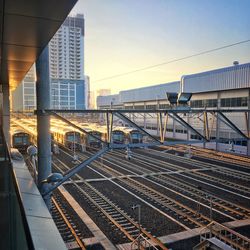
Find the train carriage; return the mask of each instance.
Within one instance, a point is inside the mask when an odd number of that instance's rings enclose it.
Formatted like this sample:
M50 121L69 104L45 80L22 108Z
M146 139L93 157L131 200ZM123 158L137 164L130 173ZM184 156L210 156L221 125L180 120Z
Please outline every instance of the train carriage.
M126 128L128 127L124 128L124 131L127 139L129 143L142 143L143 141L143 135L139 130L132 128Z
M72 150L77 150L82 151L82 137L80 132L76 130L69 128L65 126L55 127L52 126L51 129L51 133L53 140L62 145Z
M12 147L17 149L21 152L23 153L26 152L27 149L32 143L31 135L24 131L25 130L17 129L12 129L11 132L11 136L12 140L11 145L12 143Z
M133 128L123 127L114 127L112 131L112 142L115 144L135 143L142 143L143 139L143 134L138 130ZM106 126L99 126L95 128L98 130L101 134L102 132L102 139L105 141L107 141L107 130Z
M85 130L90 134L85 134L83 135L85 144L86 145L86 149L101 148L102 144L101 146L101 141L95 138L103 139L102 138L102 134L101 132L94 129L89 129L91 128L86 129L85 127ZM94 135L96 137L93 137ZM93 136L91 136L92 134Z

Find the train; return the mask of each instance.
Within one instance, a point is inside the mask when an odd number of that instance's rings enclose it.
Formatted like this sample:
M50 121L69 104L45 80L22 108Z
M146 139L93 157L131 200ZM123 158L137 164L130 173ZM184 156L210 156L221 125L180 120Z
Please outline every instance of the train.
M59 120L51 119L51 126L50 130L52 142L52 146L51 147L53 152L54 145L57 144L62 145L72 150L83 151L87 150L98 149L102 147L102 141L106 142L108 141L107 134L107 127L99 125L94 123L86 124L87 123L74 122L74 124L85 130L88 133L84 133L80 130L72 127ZM18 143L18 138L14 138L13 134L13 142L14 147L18 148L22 151L25 151L29 145L35 143L35 138L37 134L36 129L36 120L22 119L14 122L20 127L24 128L23 131L20 131L19 146ZM117 144L139 143L143 143L143 134L138 130L133 128L125 127L121 127L115 126L112 131L112 143Z
M33 142L32 136L30 134L19 128L11 128L11 139L12 137L11 144L12 148L16 148L17 149L22 153L26 152L27 149Z
M101 133L98 131L93 130L89 128L84 128L84 130L89 133L86 133L86 134L76 129L75 130L69 127L62 127L58 128L52 127L51 130L52 139L56 142L72 150L84 151L99 148L101 148L101 141L98 140L98 138L101 139Z
M143 134L138 130L133 128L123 127L114 127L112 130L112 143L116 144L141 143L143 142ZM102 137L101 137L103 141L108 141L108 137L107 128L106 126L97 126L94 128L102 134Z

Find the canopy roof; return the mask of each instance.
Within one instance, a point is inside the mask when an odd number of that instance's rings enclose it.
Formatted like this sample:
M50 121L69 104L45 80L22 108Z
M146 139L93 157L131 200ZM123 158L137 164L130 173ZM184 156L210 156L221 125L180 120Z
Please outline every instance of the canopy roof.
M0 84L9 84L10 88L13 89L20 83L32 65L36 60L44 48L59 28L77 1L78 0L0 0Z

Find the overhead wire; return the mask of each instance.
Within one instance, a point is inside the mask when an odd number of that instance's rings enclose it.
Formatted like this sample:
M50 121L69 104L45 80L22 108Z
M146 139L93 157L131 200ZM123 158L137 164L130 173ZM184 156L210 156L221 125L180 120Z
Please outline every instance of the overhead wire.
M177 62L195 57L221 50L231 47L246 43L250 42L250 39L246 39L248 40L245 40L230 44L219 47L213 49L207 50L197 53L187 56L175 59L161 63L148 66L134 70L118 74L112 76L106 77L93 81L93 83L104 81L120 77L146 70L158 67L176 62Z

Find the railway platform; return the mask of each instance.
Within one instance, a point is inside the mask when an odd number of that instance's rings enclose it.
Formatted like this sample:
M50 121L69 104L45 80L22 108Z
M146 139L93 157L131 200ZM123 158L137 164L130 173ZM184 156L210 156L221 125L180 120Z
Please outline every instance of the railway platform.
M9 153L2 133L0 136L1 145L0 154L0 210L1 212L0 227L1 236L0 241L0 249L48 249L59 250L67 249L55 224L34 181L25 163L21 159L14 160Z

